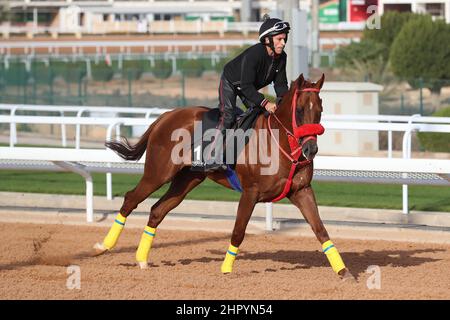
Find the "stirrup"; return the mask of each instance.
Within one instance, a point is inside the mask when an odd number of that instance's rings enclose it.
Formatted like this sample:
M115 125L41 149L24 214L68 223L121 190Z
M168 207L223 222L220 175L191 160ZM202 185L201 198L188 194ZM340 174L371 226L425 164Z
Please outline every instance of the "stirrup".
M226 171L228 167L227 166L226 164L221 164L211 163L213 164L209 164L205 165L204 170L204 172L224 171Z

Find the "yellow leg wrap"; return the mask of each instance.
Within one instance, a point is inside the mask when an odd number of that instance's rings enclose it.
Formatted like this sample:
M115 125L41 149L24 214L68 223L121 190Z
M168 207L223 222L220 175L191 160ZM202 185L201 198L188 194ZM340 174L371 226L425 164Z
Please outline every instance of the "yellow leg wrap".
M108 249L112 249L116 244L121 233L125 225L126 219L126 217L124 217L119 213L116 217L116 218L113 224L103 242L104 247Z
M335 273L337 273L346 267L337 249L334 245L332 241L329 240L322 244L322 247L323 251L326 255L331 266Z
M136 254L136 260L139 262L147 262L152 243L153 240L156 232L156 228L152 228L148 226L146 226L142 235Z
M239 249L230 244L223 263L222 264L221 269L222 273L231 273L232 271L233 265L237 255Z

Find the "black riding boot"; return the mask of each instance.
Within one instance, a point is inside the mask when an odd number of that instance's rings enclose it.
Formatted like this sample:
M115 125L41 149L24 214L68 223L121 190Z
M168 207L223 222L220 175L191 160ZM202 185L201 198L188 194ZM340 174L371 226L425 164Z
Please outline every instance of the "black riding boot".
M227 166L225 162L225 155L224 151L225 147L225 138L226 140L225 132L226 132L224 128L220 129L220 125L218 129L219 129L221 133L222 133L223 137L222 141L217 141L222 144L221 145L218 151L219 151L217 155L212 159L211 160L213 161L209 161L207 162L211 162L206 164L204 168L204 172L208 172L221 171L227 170Z

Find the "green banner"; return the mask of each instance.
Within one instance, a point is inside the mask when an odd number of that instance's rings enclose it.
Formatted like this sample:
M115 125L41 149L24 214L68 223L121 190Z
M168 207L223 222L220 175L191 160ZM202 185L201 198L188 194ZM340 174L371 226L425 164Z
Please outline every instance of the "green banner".
M340 21L339 8L339 1L337 0L330 0L332 1L324 0L320 0L319 9L319 22L322 23L337 23Z

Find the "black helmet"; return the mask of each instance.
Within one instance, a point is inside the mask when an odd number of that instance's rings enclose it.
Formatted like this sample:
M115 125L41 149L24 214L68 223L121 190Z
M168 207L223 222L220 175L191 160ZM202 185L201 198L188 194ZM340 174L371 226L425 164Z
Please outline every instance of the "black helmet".
M263 18L264 21L259 30L259 38L260 42L265 43L265 37L270 36L268 37L272 37L279 34L284 33L288 35L290 28L290 27L289 23L276 18L271 18L266 14Z

